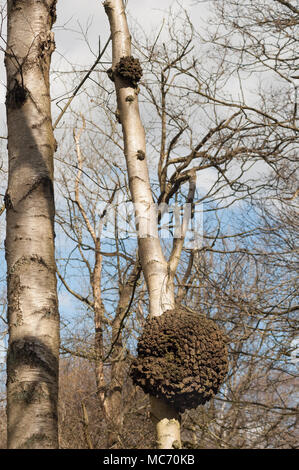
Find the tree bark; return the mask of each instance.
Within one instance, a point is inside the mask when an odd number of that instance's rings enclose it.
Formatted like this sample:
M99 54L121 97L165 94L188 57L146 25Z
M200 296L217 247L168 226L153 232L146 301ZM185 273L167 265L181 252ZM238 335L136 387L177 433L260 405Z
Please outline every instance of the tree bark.
M156 426L157 436L157 449L168 449L179 448L181 447L180 430L180 417L178 412L174 408L170 406L165 402L161 400L154 397L150 397L151 409L151 418L153 422Z
M7 266L9 341L7 360L7 398L8 448L58 448L57 410L59 342L59 321L54 250L54 222L53 157L55 146L51 117L49 79L49 71L51 56L55 46L51 28L55 18L56 0L45 0L41 2L33 0L9 0L7 4L8 12L8 31L5 61L7 76L7 93L6 104L7 114L9 167L8 186L5 198L7 225L5 248Z

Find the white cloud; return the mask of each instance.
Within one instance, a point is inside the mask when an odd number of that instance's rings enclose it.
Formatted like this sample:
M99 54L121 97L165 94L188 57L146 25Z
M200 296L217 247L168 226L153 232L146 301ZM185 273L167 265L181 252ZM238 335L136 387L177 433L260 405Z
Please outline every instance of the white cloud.
M74 307L73 303L73 299L71 295L65 292L60 292L58 297L59 301L59 307L61 311L64 310L68 311L69 310Z

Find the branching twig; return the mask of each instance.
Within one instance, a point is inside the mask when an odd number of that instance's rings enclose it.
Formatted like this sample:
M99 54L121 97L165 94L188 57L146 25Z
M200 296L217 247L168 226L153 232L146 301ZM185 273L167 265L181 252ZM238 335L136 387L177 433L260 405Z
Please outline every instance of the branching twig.
M89 77L92 72L95 68L98 63L105 52L111 39L111 35L110 35L102 51L100 51L98 56L96 60L92 66L81 81L74 91L72 95L67 102L59 115L56 120L54 124L53 129L55 129L69 106L76 95L85 82Z

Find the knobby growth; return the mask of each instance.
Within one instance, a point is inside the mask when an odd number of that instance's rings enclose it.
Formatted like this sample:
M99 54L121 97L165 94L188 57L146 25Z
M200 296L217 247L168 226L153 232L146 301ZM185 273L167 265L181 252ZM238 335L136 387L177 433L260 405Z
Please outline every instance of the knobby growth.
M224 380L228 370L226 338L213 320L188 311L181 307L166 312L161 316L149 318L138 343L138 356L133 362L131 368L131 376L135 384L140 386L144 391L152 396L164 400L174 407L177 411L182 412L188 409L194 408L207 402L217 393Z
M135 89L142 76L142 69L140 64L139 59L135 58L132 56L126 56L121 58L115 68L115 72L121 77L125 80L129 82L130 86L131 86Z

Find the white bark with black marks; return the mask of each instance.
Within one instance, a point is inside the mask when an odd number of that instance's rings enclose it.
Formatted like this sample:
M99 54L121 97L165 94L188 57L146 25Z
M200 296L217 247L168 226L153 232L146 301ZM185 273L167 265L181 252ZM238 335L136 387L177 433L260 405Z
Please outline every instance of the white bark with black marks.
M7 398L8 448L58 448L57 406L58 388L59 320L56 286L56 271L54 253L54 205L53 182L53 158L55 147L50 106L49 71L51 56L55 46L51 30L55 17L56 0L33 1L9 0L7 4L8 12L8 32L5 62L7 74L7 97L6 101L8 134L9 173L8 186L5 199L7 219L7 228L5 245L7 266L8 298L9 342L7 361Z

